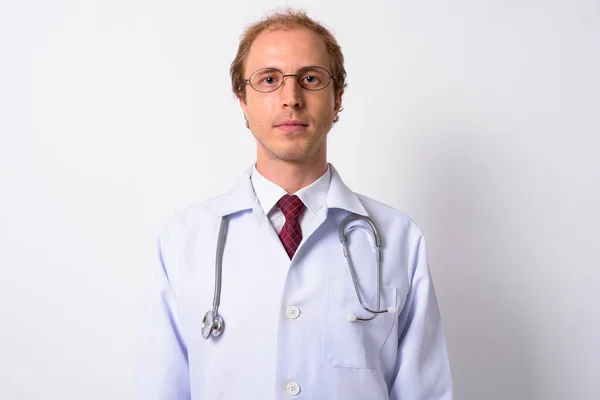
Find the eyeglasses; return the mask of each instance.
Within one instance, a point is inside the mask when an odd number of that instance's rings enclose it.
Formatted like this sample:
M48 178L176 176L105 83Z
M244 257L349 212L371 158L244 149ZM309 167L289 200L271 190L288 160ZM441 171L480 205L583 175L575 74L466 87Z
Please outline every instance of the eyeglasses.
M307 90L314 91L322 90L328 86L331 80L335 78L324 68L316 66L307 66L298 70L296 74L283 74L283 72L274 68L266 68L260 69L252 73L248 79L245 79L244 85L249 84L255 90L262 93L266 93L275 91L284 84L285 77L294 76L298 85Z

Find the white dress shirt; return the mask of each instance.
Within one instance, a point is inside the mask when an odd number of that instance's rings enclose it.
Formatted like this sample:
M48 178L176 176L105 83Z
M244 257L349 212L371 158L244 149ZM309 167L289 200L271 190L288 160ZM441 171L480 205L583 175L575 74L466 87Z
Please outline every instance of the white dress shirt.
M281 230L285 222L285 217L282 212L276 204L284 195L289 194L283 188L265 178L254 166L251 176L252 185L256 196L265 214L278 234ZM319 210L324 206L330 182L331 172L328 164L326 172L315 181L309 185L292 194L298 196L306 207L299 220L302 232L307 232L314 223L315 218Z

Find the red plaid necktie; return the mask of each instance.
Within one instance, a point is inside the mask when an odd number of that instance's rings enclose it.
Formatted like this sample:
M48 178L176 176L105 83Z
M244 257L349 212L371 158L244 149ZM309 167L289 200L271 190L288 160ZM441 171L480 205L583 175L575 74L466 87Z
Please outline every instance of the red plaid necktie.
M279 237L290 259L292 258L302 239L302 234L299 219L305 207L300 198L295 195L286 194L280 199L277 204L284 215L286 220L280 233L279 232Z

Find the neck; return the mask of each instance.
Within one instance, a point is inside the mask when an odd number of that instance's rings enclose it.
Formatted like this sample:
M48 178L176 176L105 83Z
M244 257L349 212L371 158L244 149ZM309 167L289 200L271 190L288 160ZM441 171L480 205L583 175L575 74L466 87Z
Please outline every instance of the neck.
M270 181L283 188L288 193L292 194L314 182L324 174L327 169L327 162L325 156L307 161L291 161L262 157L257 157L256 168L260 174Z

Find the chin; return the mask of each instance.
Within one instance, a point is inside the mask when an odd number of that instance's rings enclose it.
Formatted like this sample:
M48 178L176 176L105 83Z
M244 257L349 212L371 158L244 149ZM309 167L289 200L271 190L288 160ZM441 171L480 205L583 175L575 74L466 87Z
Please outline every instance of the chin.
M289 161L291 162L304 160L304 159L308 158L308 154L305 152L274 152L273 155L278 159L285 161Z
M293 146L295 147L281 148L274 149L271 152L275 157L281 160L293 162L298 162L310 159L320 152L318 147Z
M305 137L302 138L298 137L299 140L279 140L259 141L260 147L262 147L261 151L266 156L284 161L297 162L313 158L325 148L325 141L317 140L313 137L309 138Z

